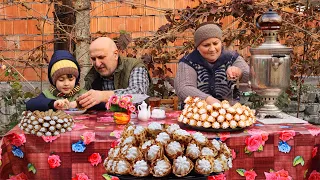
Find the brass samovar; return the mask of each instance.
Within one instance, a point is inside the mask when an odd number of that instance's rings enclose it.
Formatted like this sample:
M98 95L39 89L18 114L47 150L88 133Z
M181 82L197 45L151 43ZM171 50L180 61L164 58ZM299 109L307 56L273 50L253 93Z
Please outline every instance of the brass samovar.
M290 55L293 49L280 44L277 40L277 35L280 28L282 22L282 18L275 12L270 9L269 11L260 16L257 20L257 25L263 32L265 42L259 46L255 48L250 48L251 57L250 66L250 78L252 90L253 90L261 97L264 102L264 106L257 109L257 118L265 118L266 116L277 117L282 118L284 113L277 107L275 105L277 98L281 93L289 87L290 83L290 70L291 60Z

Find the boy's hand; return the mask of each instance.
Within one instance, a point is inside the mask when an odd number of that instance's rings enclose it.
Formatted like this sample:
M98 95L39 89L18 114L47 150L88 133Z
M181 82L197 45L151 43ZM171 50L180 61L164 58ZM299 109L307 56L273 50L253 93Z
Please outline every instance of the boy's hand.
M73 108L71 109L76 108L77 108L77 102L75 101L73 101L69 103L69 108Z
M54 108L57 109L61 110L64 109L69 109L69 106L70 102L66 99L58 99L60 100L56 100L54 103Z

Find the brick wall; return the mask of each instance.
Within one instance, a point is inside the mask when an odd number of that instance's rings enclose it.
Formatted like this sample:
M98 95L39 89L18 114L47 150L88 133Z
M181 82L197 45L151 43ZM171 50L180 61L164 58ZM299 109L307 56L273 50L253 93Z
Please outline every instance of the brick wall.
M30 0L11 3L13 1L5 0L0 2L0 54L5 58L8 63L15 64L28 81L40 81L40 68L25 68L25 63L36 64L35 60L28 59L30 52L43 43L46 43L46 52L48 57L52 56L53 48L53 44L49 43L54 39L53 32L54 34L53 17L54 5L38 0ZM194 7L198 5L198 1L194 0L124 0L122 4L118 1L102 1L96 0L91 2L91 20L90 29L93 36L97 35L100 32L106 32L111 38L119 36L119 31L124 30L130 33L133 38L152 35L160 26L166 24L167 22L164 16L164 12L169 9L182 9L188 7ZM167 65L175 72L177 67L176 63L171 63ZM182 44L183 40L179 40L172 46L178 46ZM0 70L0 81L4 80L3 71ZM44 67L43 79L46 80L45 69ZM42 51L36 51L37 55ZM228 18L226 21L230 21Z

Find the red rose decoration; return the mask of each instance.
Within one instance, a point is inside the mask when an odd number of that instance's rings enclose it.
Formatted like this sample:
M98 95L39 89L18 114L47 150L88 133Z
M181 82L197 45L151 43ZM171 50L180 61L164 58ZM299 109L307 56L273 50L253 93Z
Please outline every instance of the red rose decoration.
M223 133L219 133L219 137L221 141L224 141L228 138L230 138L230 132L221 132Z
M251 170L249 171L245 171L244 175L246 178L246 180L255 180L255 178L257 175L255 171Z
M88 160L93 166L97 165L102 162L102 159L99 153L93 153L88 159Z
M318 149L318 147L314 147L312 151L312 158L316 156Z
M314 170L313 170L308 179L309 180L320 180L320 173Z
M28 179L27 175L22 172L22 173L19 174L14 176L9 176L11 177L7 180L28 180Z
M248 150L252 152L257 151L262 143L263 143L261 135L253 135L250 137L246 137L245 142Z
M71 179L73 180L90 180L86 174L84 173L80 173L76 174L76 176Z
M285 142L286 141L290 140L288 139L293 139L293 138L295 135L295 131L293 130L283 130L285 131L281 131L279 136L279 140L280 139Z
M50 168L55 168L60 166L61 164L60 163L61 161L59 156L57 155L52 155L48 157L48 163Z
M48 143L49 141L51 143L52 142L58 138L59 137L61 136L59 135L55 136L42 136L42 139L46 142Z
M232 159L234 160L236 157L236 153L234 149L232 149Z
M20 134L12 133L13 134L9 134L7 137L9 141L12 145L14 145L18 147L22 145L26 142L26 139L24 134Z
M226 180L226 178L224 174L220 174L218 175L212 176L208 176L207 180L208 179L209 180Z

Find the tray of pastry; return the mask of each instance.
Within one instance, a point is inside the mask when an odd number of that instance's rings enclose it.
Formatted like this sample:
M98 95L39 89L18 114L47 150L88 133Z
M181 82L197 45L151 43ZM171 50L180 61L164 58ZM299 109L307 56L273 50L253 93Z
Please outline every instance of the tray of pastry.
M256 122L255 111L246 106L239 103L232 105L227 101L223 101L220 103L207 104L205 100L201 100L200 98L196 97L192 97L188 96L184 102L186 103L183 110L178 118L178 121L188 127L201 131L223 132L238 131L250 126Z
M103 164L108 174L115 174L121 179L177 179L181 178L188 179L207 179L208 176L221 173L232 168L232 156L230 148L224 143L215 139L209 140L205 135L200 132L191 133L180 128L179 124L161 124L157 122L151 122L147 127L131 124L127 125L121 135L120 141L116 146L111 148L108 152L108 157L105 159Z

